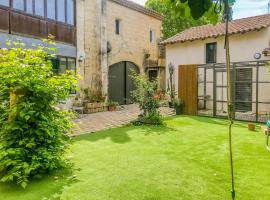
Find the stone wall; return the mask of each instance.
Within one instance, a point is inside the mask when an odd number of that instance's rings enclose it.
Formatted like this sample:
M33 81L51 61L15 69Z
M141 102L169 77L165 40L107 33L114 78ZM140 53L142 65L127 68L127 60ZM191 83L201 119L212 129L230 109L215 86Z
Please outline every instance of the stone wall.
M161 31L162 21L141 12L123 6L109 0L77 0L77 44L79 73L81 74L83 79L80 84L82 88L89 88L92 90L100 90L107 91L107 81L103 80L108 78L108 66L123 61L129 61L134 63L139 67L141 72L145 70L143 65L146 52L150 54L150 58L149 59L158 61L158 42L161 37ZM115 20L117 19L121 20L121 28L120 35L115 34ZM104 45L108 45L104 43L104 38L108 40L109 46L105 48L111 47L111 51L107 54L104 50ZM150 30L154 31L154 42L150 43ZM107 69L104 68L104 58L107 59ZM105 8L101 6L104 1L107 1ZM79 56L84 57L85 54L85 59L80 59L83 61L79 61ZM104 25L104 17L106 21Z

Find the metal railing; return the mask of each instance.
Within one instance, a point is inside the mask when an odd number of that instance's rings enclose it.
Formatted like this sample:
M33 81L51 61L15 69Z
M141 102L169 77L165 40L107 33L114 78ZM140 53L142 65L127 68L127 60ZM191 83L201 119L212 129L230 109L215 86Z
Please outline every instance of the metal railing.
M233 88L232 92L234 109L234 116L236 120L241 120L259 122L266 122L270 111L270 75L268 71L267 61L253 61L249 62L236 62L231 64L232 82ZM198 115L203 115L217 117L227 117L227 87L226 66L222 63L218 64L206 64L198 66Z

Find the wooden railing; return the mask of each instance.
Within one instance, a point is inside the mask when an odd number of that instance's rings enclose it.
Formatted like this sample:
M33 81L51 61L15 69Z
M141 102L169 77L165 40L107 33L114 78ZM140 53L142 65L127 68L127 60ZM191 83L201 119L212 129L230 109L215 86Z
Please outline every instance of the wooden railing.
M7 33L12 34L26 36L30 36L36 38L45 38L50 34L55 36L55 40L61 42L71 44L75 46L76 44L76 26L70 25L55 21L36 16L31 15L15 10L6 7L0 6L0 30Z

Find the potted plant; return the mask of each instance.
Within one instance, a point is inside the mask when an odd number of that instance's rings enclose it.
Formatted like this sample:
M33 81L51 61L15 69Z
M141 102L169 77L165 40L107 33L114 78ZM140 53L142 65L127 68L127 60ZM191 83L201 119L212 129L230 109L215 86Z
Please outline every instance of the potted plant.
M248 130L253 131L255 131L255 127L256 128L254 123L248 123Z
M112 101L108 101L107 103L108 109L108 111L115 111L117 106L120 105L116 102Z
M176 95L175 88L175 84L173 83L173 79L175 70L173 65L172 64L171 62L168 67L169 67L169 71L168 86L167 90L170 97L169 103L169 107L172 108L174 107L173 103Z
M173 104L173 106L176 112L176 115L179 115L183 114L183 108L184 104L182 100L180 99L174 99Z

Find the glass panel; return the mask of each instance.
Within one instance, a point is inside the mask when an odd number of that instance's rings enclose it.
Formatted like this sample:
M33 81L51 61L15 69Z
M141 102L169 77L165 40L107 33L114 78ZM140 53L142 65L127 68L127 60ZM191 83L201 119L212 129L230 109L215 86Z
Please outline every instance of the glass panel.
M32 14L33 14L33 1L31 0L27 0L26 3L26 12Z
M47 17L50 19L56 19L55 3L55 0L47 0Z
M148 72L149 78L151 81L152 81L157 79L158 77L158 70L151 70Z
M118 19L116 19L115 24L116 34L119 35L120 33L120 20Z
M13 8L24 11L24 0L13 0Z
M67 68L67 59L65 58L60 58L60 64L58 73L61 74L65 73Z
M76 60L73 58L68 58L68 65L67 69L69 70L76 71Z
M35 0L35 14L40 16L44 16L44 0Z
M67 69L72 71L76 72L76 59L74 58L68 58L67 61L68 59L67 63L68 61L67 65L68 63ZM76 89L75 88L71 88L71 92L69 93L73 94L76 94Z
M9 5L9 0L0 0L0 5L3 5L8 7Z
M153 43L154 41L154 33L151 29L150 31L150 42Z
M65 22L65 0L57 0L57 20L61 22Z
M73 25L74 25L74 0L67 0L67 23Z
M216 52L217 44L215 43L208 43L210 44L206 44L206 63L215 63L216 61Z
M53 72L56 74L58 74L60 64L60 60L57 58L53 58L51 59Z

